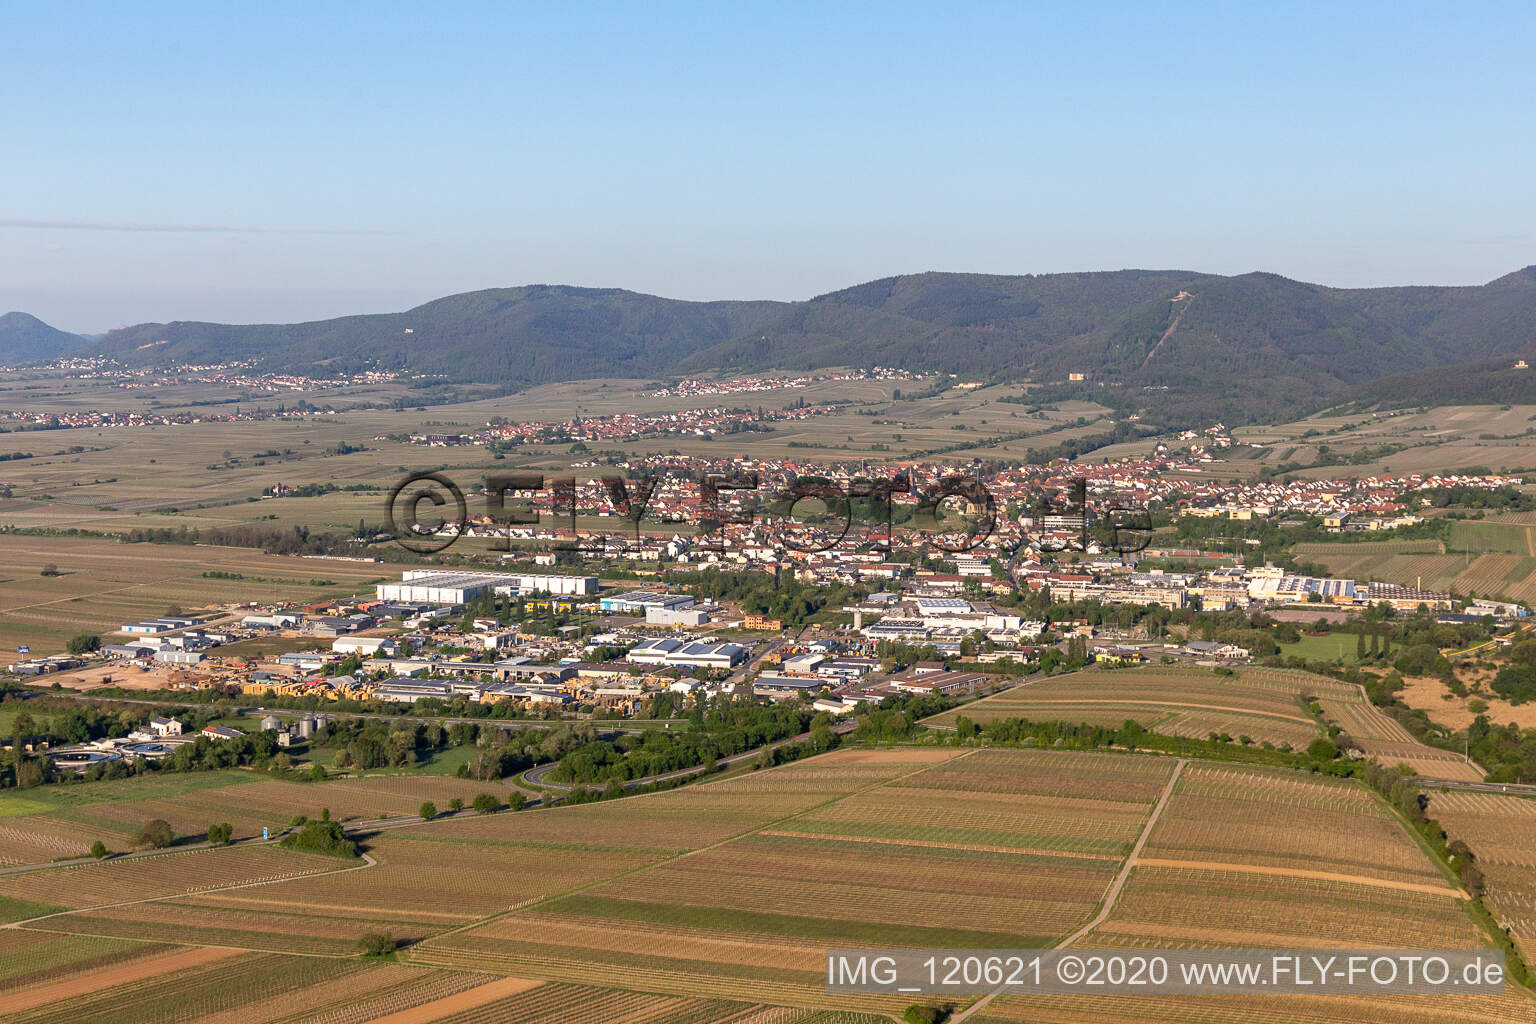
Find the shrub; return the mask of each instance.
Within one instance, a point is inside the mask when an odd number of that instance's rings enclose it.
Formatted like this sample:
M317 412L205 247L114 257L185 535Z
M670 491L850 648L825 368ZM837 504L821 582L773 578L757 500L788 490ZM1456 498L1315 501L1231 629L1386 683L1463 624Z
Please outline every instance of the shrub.
M351 859L357 856L356 843L344 835L340 824L336 822L310 821L299 831L285 837L280 841L283 847L296 850Z
M949 1014L945 1009L938 1007L913 1004L904 1011L902 1018L904 1024L940 1024L948 1018Z
M136 845L158 849L168 847L174 842L175 836L168 822L162 819L153 819L142 826L135 838Z
M382 957L392 954L398 946L396 939L388 933L376 932L365 934L359 938L357 945L360 952L366 956Z

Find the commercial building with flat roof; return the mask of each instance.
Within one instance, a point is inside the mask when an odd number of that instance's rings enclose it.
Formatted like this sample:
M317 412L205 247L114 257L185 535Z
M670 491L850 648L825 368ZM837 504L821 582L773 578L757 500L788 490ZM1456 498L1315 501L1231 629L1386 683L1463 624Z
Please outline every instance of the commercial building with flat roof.
M670 610L684 608L694 604L694 598L685 594L672 594L637 590L614 595L607 595L600 598L599 607L603 612L623 614L644 614L652 607Z
M584 596L598 592L599 584L597 576L587 576L517 573L498 573L440 570L406 570L399 583L378 584L375 597L380 601L439 605L450 604L464 604L485 592L515 595L544 594Z

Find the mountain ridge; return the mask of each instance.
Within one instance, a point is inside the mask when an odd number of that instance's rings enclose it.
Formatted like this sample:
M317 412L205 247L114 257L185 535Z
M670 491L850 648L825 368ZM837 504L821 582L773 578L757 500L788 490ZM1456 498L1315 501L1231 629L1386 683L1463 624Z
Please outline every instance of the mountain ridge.
M514 389L552 381L600 377L652 377L720 370L748 372L879 365L997 379L1024 377L1053 383L1081 373L1080 389L1127 410L1177 399L1183 407L1241 419L1317 407L1347 395L1366 396L1370 382L1459 365L1495 366L1502 357L1536 353L1536 265L1479 285L1339 289L1261 272L1227 276L1180 270L1130 270L1031 275L1000 275L929 272L880 278L796 302L737 300L691 302L613 288L531 285L447 295L403 312L367 314L296 324L228 325L188 321L138 325L109 332L80 351L142 366L252 359L259 368L316 373L382 368Z
M27 313L13 311L0 316L0 365L12 365L53 359L82 347L90 342L87 337L62 331Z

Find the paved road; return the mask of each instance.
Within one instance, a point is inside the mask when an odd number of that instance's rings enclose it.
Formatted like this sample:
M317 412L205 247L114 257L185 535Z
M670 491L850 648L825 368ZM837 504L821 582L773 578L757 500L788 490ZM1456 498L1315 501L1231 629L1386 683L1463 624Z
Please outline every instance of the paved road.
M1427 788L1432 788L1528 796L1536 796L1536 785L1492 783L1442 779L1419 776L1410 776L1408 781Z
M729 674L726 681L730 683L745 682L768 655L778 651L784 647L799 642L810 627L806 626L801 628L793 637L783 637L767 645L755 655Z

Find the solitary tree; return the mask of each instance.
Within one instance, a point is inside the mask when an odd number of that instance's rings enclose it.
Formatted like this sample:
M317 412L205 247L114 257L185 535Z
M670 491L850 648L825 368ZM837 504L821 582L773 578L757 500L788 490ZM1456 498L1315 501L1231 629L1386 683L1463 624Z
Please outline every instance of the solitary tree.
M382 957L393 953L398 944L394 937L388 933L375 932L364 934L358 941L358 949L366 956Z
M435 804L431 801L425 801L420 806L418 814L421 818L429 820L435 818L438 812Z
M136 843L140 846L158 849L170 846L174 840L175 836L168 822L162 819L154 819L143 825L136 837Z
M487 814L494 813L500 810L501 802L497 796L491 793L481 793L474 798L472 806L475 811L481 814Z
M109 852L102 841L98 839L92 845L90 852L90 856L98 860L104 859Z
M514 812L523 810L526 805L527 799L521 791L514 791L510 794L508 802L510 807Z
M94 634L86 633L81 633L70 638L67 642L67 649L70 654L79 655L95 651L99 649L101 645L100 637Z

